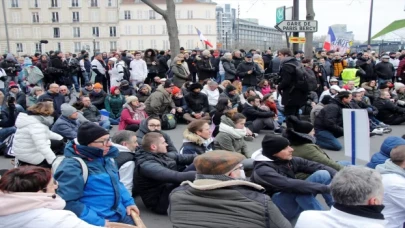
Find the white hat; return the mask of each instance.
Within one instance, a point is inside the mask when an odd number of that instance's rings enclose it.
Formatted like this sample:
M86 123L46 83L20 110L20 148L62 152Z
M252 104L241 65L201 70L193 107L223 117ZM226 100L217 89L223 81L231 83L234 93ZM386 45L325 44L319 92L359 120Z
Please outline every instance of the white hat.
M355 91L358 92L364 92L367 91L363 88L359 88Z
M338 82L338 80L334 77L330 79L330 82Z
M405 85L404 84L399 82L395 82L394 85L394 87L396 91L400 89L405 87Z
M337 85L333 85L329 88L334 90L336 91L339 92L341 91L341 88Z

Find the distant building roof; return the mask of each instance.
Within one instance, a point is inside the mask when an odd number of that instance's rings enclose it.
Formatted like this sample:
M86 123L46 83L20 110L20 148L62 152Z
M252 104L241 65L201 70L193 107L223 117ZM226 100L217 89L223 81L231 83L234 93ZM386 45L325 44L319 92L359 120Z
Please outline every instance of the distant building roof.
M374 39L382 36L395 31L401 29L405 27L405 19L401 19L403 20L397 20L393 22L376 34L370 39Z
M213 0L177 0L177 1L175 0L176 5L177 4L181 3L182 4L198 4L202 3L211 4L217 4L214 2L211 1ZM139 4L144 3L142 1L132 0L122 0L122 3L120 4ZM151 0L152 3L157 4L166 4L166 0Z

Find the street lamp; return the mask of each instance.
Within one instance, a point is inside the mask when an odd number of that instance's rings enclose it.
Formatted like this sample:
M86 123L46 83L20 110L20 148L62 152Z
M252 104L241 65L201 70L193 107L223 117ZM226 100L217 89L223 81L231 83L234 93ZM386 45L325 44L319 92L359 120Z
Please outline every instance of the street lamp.
M266 52L266 48L267 44L266 46L267 42L267 38L265 36L263 40L264 42L264 46L263 51Z

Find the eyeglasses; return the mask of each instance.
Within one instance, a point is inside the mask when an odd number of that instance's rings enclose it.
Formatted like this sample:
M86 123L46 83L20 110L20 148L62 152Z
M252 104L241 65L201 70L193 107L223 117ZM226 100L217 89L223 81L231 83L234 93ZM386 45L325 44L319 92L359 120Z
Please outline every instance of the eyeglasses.
M162 126L160 125L148 125L148 127L154 128L158 128Z
M108 138L108 139L100 141L95 141L92 143L102 143L104 147L105 146L110 142L111 142L111 138Z

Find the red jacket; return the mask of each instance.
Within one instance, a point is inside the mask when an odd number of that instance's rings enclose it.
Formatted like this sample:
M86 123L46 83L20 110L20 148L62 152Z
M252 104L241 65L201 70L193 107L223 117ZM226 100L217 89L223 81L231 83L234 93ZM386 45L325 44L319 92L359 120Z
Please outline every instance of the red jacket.
M129 125L135 124L139 125L142 120L147 118L148 116L146 112L144 110L145 107L142 102L141 104L140 102L141 106L135 110L131 110L133 109L127 104L125 104L121 114L118 131L119 130L125 130L125 128Z
M405 68L405 58L403 58L400 62L397 69L397 77L401 77L402 81L402 83L405 79L405 72L404 74Z

